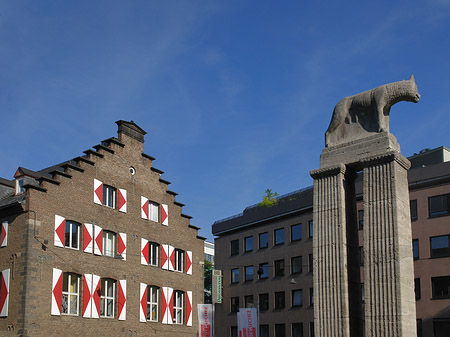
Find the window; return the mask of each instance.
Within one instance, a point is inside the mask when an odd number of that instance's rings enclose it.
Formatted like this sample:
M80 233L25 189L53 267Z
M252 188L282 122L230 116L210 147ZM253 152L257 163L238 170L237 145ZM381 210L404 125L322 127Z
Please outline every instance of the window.
M149 200L149 220L156 222L160 221L159 220L159 206L157 203L151 202Z
M308 222L309 226L309 238L313 238L313 220L311 220Z
M433 336L436 337L448 337L448 333L450 330L450 318L434 318L433 321Z
M184 264L183 264L185 252L184 251L179 249L175 249L175 271L182 272L183 272L183 268Z
M310 337L314 337L315 336L314 331L314 322L310 322L309 326L310 330Z
M281 309L285 308L285 292L283 291L279 292L275 292L275 309Z
M268 232L264 232L259 234L259 249L267 248L268 246Z
M148 286L147 295L147 320L150 321L158 321L158 303L159 293L158 295L159 290L158 287L152 286Z
M303 337L303 323L293 323L292 326L292 337Z
M249 295L244 297L245 308L253 308L254 306L254 304L253 295Z
M275 263L275 277L283 277L284 275L284 260L276 260Z
M444 195L434 196L428 198L429 204L429 217L446 215L450 213L450 194L446 194Z
M420 278L415 278L414 281L414 285L415 297L416 301L420 299L421 297L421 291Z
M300 224L296 224L298 225L292 225L291 228L291 241L295 241L303 239L302 238L302 225Z
M232 337L238 337L238 331L237 326L231 326L230 335Z
M258 276L259 274L259 279L264 279L268 278L268 276L269 268L268 263L261 263L260 265L259 263Z
M275 337L285 337L285 324L275 324Z
M20 194L24 193L25 190L23 186L24 184L24 179L23 177L21 178L17 178L16 181L16 194Z
M245 269L245 281L252 281L253 279L253 266L246 266Z
M259 294L259 300L260 310L263 311L268 310L269 308L269 297L268 293L262 293L264 294Z
M231 283L238 283L239 281L239 268L236 268L231 270Z
M364 210L358 210L358 225L360 230L362 230L364 226Z
M232 240L230 244L231 246L231 255L235 255L239 254L239 241L238 239L236 240Z
M110 186L106 185L103 184L103 205L113 208L115 208L115 193L116 189Z
M430 243L431 257L435 258L436 257L443 257L450 256L450 235L446 235L442 236L432 237L430 239Z
M229 310L233 313L238 312L239 308L239 297L231 297L230 301L231 305L231 310Z
M411 221L414 221L418 219L417 201L418 200L411 200L410 203L410 209Z
M79 305L79 283L80 278L78 275L70 273L63 273L62 288L61 313L61 314L72 315L78 315Z
M100 317L114 317L114 313L115 297L114 299L115 291L115 281L110 279L101 279L100 300Z
M423 337L423 336L422 319L418 319L416 320L417 332L417 337Z
M173 323L176 324L183 324L183 292L179 291L174 291L173 310Z
M103 255L106 256L114 257L115 253L115 233L108 231L103 230Z
M149 265L156 266L158 266L159 262L159 244L153 242L149 242Z
M364 248L365 247L361 246L359 248L359 258L360 266L364 266Z
M413 256L414 260L418 260L419 258L419 240L417 239L413 239L412 243L413 249Z
M313 272L313 254L309 254L309 272Z
M281 228L274 231L274 240L275 240L274 244L276 245L280 245L284 243L284 228Z
M292 257L291 260L291 274L298 274L302 273L302 257L300 256L296 256L298 257Z
M70 221L66 221L65 230L65 241L64 246L68 248L79 249L80 235L80 224Z
M443 277L433 277L431 278L432 284L432 289L433 299L448 298L450 298L450 276L445 276Z
M298 307L303 306L303 297L302 290L300 289L296 290L292 290L292 307Z
M365 303L365 294L364 285L362 282L361 287L361 299L362 303Z
M264 325L260 325L260 337L269 337L269 325L265 324Z
M253 250L253 236L249 236L251 237L246 237L244 240L244 248L245 252L249 252Z
M314 302L314 295L313 288L310 288L309 293L310 297L309 295L310 299L310 306L313 306Z

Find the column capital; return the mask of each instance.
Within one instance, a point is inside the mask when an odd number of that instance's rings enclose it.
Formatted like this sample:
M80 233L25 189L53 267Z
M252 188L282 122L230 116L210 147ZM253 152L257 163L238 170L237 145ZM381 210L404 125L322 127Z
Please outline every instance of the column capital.
M409 169L411 165L410 161L399 152L395 151L389 151L384 154L378 155L363 159L359 161L360 165L364 168L372 166L379 164L395 161L406 170L410 170Z
M346 166L343 164L337 164L339 165L322 168L317 169L310 171L310 174L313 179L317 179L329 176L332 176L340 174L345 174L346 172Z

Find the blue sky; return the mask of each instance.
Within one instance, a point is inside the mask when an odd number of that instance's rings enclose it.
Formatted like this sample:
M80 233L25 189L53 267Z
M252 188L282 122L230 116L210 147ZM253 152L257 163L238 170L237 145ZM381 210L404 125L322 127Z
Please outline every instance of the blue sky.
M398 139L404 155L408 156L427 147L450 146L448 138L450 95L450 0L410 1L348 1L344 2L320 1L8 1L0 0L0 111L1 117L0 176L11 180L17 166L38 170L77 156L101 140L116 135L116 119L133 120L148 132L144 152L157 158L153 165L166 172L163 178L172 182L170 189L178 193L177 200L185 204L183 212L194 217L190 222L202 228L200 234L211 239L211 224L216 220L241 212L246 206L259 202L267 187L281 194L312 185L309 171L319 167L319 156L324 146L324 133L328 126L334 106L341 98L390 82L406 79L413 73L422 98L418 104L402 102L392 108L390 129Z

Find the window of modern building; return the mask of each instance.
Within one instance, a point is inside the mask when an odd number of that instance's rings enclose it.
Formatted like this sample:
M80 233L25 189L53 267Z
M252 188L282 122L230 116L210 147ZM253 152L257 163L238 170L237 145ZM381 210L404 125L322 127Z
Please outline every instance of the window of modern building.
M275 292L275 309L281 309L285 308L285 292L283 291L279 292Z
M445 276L441 277L433 277L431 278L432 284L432 291L433 299L450 298L450 276Z
M269 308L269 294L267 293L262 293L264 294L259 294L259 300L260 310L263 311L268 310Z
M159 204L149 201L149 220L156 222L160 221L159 220Z
M182 272L183 272L184 268L184 257L185 253L183 250L179 249L175 249L175 271Z
M70 221L66 221L65 226L65 241L64 246L68 248L77 249L79 249L80 237L80 224Z
M264 279L268 278L269 274L268 276L269 271L269 267L268 263L263 263L259 264L259 266L258 275L259 273L259 279Z
M291 241L297 241L302 239L302 226L301 224L291 225Z
M245 237L244 242L244 250L245 252L249 252L253 250L253 236L248 236L250 237Z
M413 256L414 260L418 260L419 258L419 239L414 239L412 240L413 252Z
M253 308L254 306L254 302L253 295L248 295L244 297L244 300L245 308Z
M239 297L231 297L230 302L231 304L230 308L230 312L234 313L239 311Z
M259 234L259 249L267 248L268 246L268 232L264 232Z
M414 285L415 297L416 301L420 299L421 297L421 289L420 278L415 278L414 281Z
M105 279L101 278L100 299L100 317L110 317L110 318L114 317L115 297L115 281L111 279Z
M284 337L286 336L285 325L286 324L275 324L275 337Z
M251 281L253 281L253 273L254 269L253 266L245 266L245 280L246 282Z
M308 222L309 228L309 238L313 238L313 220L311 220Z
M78 315L79 309L79 301L80 289L79 285L80 281L80 276L76 274L70 273L63 273L62 286L61 310L61 314L70 315Z
M274 245L279 245L284 244L284 228L279 228L274 231Z
M237 326L231 326L230 333L230 337L238 337L238 331Z
M262 324L264 325L260 325L260 337L269 337L269 325L267 324Z
M239 281L239 268L236 268L231 270L231 283L238 283Z
M237 239L238 240L233 240L230 242L231 250L231 255L235 255L239 254L239 240Z
M446 257L450 256L450 235L443 235L445 236L441 236L431 237L430 240L430 256L434 258L439 257Z
M103 255L105 256L114 257L115 253L115 238L116 234L114 232L103 230Z
M359 247L359 252L360 266L364 266L364 247L362 246Z
M309 272L313 272L313 254L309 254Z
M158 266L159 260L159 244L153 242L149 242L149 265L156 266Z
M417 337L423 337L423 336L422 319L418 319L416 320L417 332Z
M360 230L362 230L364 226L364 210L358 210L358 226Z
M437 216L448 215L450 212L450 194L443 194L445 195L441 195L430 197L428 198L429 210L429 215L430 217Z
M150 321L158 321L158 306L159 292L159 288L154 286L148 286L147 295L147 320Z
M183 324L183 292L181 291L174 291L173 304L173 324Z
M314 322L310 322L309 325L309 329L310 337L314 337L315 336L314 331Z
M277 260L274 262L275 268L275 274L274 272L275 277L283 277L284 275L284 268L285 270L284 263L284 259L282 260Z
M433 336L436 337L448 337L450 329L450 318L434 318L433 321Z
M296 290L292 290L292 307L298 307L303 306L303 296L301 288Z
M310 306L313 306L314 304L314 292L312 287L311 289L310 287L309 292Z
M115 208L115 195L116 189L110 186L103 184L103 205L107 206L111 208Z
M302 256L291 257L291 274L298 274L302 273Z
M418 219L418 213L417 204L417 200L410 200L410 211L411 221L414 221Z
M303 337L303 323L293 323L292 326L292 337Z

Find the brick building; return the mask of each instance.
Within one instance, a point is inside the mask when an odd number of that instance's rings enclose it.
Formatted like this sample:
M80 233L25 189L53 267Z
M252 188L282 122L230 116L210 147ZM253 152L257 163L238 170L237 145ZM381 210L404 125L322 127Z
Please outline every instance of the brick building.
M175 200L176 193L168 190L169 182L161 178L163 172L153 166L154 159L143 152L145 131L133 122L118 121L118 138L113 137L103 141L81 156L57 165L36 172L19 167L12 181L0 178L0 222L2 226L0 256L1 287L0 294L0 335L43 336L61 336L70 331L70 336L196 336L198 324L196 309L197 303L203 303L203 280L204 238L198 236L198 228L190 224L191 217L182 213L183 205Z
M314 337L312 260L313 214L313 190L309 187L278 198L278 203L270 207L249 206L241 214L214 222L213 234L217 236L215 240L215 254L216 269L223 270L223 304L216 304L216 337L237 337L236 314L239 307L260 306L260 337ZM445 337L449 335L450 326L450 152L445 146L432 150L427 149L409 158L413 166L408 173L413 241L412 245L414 256L417 326L419 337ZM360 259L363 254L363 220L362 181L360 176L355 182L357 216L359 229ZM364 306L364 283L363 266L360 267L362 292L361 305Z

